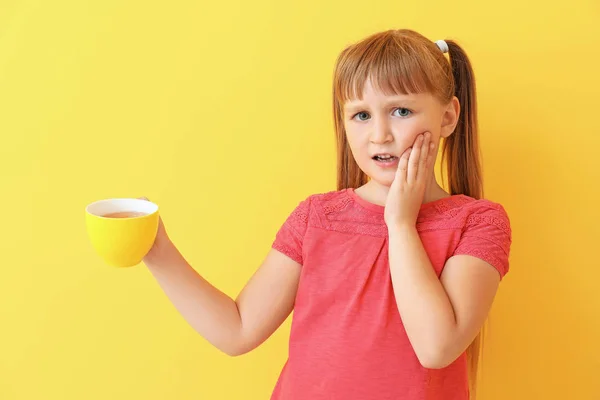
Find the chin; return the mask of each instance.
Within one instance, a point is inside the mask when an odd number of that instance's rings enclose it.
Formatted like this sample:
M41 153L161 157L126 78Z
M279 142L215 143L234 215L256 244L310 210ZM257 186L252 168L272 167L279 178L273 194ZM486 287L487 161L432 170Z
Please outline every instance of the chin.
M383 187L390 188L393 182L393 178L392 180L386 179L388 180L375 179L371 179L374 181L379 185Z
M395 176L395 171L390 173L383 173L380 171L373 171L375 172L371 174L367 174L372 182L373 182L380 186L389 188L392 184L394 180Z

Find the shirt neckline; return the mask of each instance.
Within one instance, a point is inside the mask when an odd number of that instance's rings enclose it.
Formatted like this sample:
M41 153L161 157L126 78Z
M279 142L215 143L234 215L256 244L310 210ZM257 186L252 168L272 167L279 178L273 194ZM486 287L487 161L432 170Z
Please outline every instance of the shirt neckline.
M429 202L421 205L419 214L423 214L432 210L438 210L442 204L449 203L449 205L455 204L457 200L463 200L470 199L466 196L461 194L456 194ZM385 207L368 201L357 195L354 188L347 188L346 192L354 201L362 207L366 209L374 212L380 214L384 214Z

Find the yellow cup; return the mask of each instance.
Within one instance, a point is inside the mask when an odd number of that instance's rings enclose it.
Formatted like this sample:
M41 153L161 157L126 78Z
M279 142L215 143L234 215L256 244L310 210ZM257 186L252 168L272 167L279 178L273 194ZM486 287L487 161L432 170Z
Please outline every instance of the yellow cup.
M123 198L99 200L86 206L86 228L93 247L100 257L108 264L115 267L131 267L139 264L152 247L158 230L159 219L158 206L151 202L141 199Z

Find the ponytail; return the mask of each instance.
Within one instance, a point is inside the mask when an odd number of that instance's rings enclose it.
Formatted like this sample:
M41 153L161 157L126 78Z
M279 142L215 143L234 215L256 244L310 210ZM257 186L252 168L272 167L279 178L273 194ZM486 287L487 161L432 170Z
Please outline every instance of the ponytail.
M463 194L478 199L484 197L478 134L477 103L475 79L471 64L464 50L454 41L446 40L454 83L454 94L458 99L461 107L457 125L453 134L444 140L442 155L442 166L446 158L449 194ZM477 396L477 386L482 354L485 325L467 349L467 358L469 374L469 383L470 399L474 400Z
M454 94L458 99L461 107L458 122L454 133L444 140L442 155L442 165L446 159L448 183L450 194L463 194L478 199L483 198L483 185L482 172L479 149L476 90L474 75L471 64L465 52L455 41L447 40L450 63L454 80Z

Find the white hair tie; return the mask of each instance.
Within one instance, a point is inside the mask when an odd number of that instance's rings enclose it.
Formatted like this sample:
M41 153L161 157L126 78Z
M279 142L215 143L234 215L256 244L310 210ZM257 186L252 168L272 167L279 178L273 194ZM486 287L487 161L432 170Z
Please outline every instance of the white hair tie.
M449 50L448 44L443 40L438 40L435 42L438 47L443 53L447 53Z

